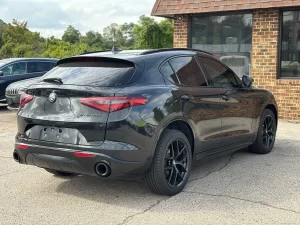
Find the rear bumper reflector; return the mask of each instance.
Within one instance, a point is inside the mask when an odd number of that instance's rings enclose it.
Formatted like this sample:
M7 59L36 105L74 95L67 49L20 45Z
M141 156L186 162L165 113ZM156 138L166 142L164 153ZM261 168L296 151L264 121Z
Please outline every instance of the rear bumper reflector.
M97 155L91 153L81 152L75 152L73 153L76 157L83 158L93 158Z
M29 146L24 144L17 144L17 147L20 149L25 150L29 148Z

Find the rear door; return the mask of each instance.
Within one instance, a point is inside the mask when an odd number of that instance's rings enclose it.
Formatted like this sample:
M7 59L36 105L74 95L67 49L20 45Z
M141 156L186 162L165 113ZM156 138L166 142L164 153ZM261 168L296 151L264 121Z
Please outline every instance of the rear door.
M201 63L204 69L210 78L210 82L213 88L219 90L221 97L220 101L222 109L222 129L220 134L221 142L223 146L227 146L238 143L243 143L251 138L252 130L252 124L254 104L251 94L252 93L251 89L246 88L242 88L241 83L237 76L229 69L216 60L212 58L203 57L199 57Z
M87 58L80 62L80 58L70 62L63 63L52 70L43 77L44 82L33 86L26 92L34 98L19 111L19 116L23 118L29 124L25 127L19 127L19 132L24 133L28 138L42 141L63 143L79 145L100 145L104 141L106 125L109 113L106 107L110 107L108 98L113 96L119 90L129 81L135 71L134 64L125 61L111 62L108 60L97 61Z
M211 149L219 147L220 143L218 138L221 128L222 111L220 107L220 94L218 90L210 87L207 85L207 81L199 65L194 56L182 56L171 59L162 66L161 70L165 75L167 81L172 88L174 93L180 102L184 116L194 125L196 134L195 147L195 153L205 152ZM169 66L173 68L168 71Z

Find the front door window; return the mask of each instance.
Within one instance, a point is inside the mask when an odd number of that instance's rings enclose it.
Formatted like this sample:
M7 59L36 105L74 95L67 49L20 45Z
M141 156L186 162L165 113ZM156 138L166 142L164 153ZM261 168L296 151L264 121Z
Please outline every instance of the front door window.
M3 72L3 76L7 76L18 75L26 74L26 62L17 62L19 63L14 63L9 65L2 68L1 71Z

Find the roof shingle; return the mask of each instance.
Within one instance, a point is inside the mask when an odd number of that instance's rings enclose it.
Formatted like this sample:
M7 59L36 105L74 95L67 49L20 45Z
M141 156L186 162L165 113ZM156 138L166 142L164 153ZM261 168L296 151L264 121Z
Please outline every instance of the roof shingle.
M259 9L276 8L296 6L300 6L300 0L156 0L155 4L152 11L152 16L162 16L171 17L177 14L205 13L210 12L228 11L247 10Z

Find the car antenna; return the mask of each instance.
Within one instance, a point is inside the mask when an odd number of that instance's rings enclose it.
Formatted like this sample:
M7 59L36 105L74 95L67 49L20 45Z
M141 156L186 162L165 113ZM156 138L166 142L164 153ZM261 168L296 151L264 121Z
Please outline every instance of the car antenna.
M118 46L113 46L112 51L113 54L117 54L122 51Z

